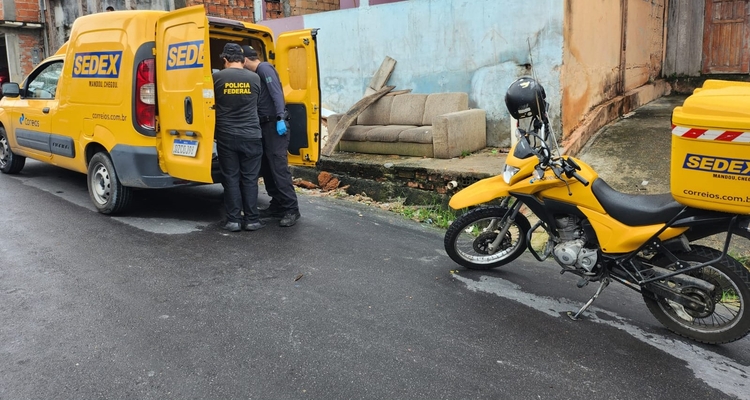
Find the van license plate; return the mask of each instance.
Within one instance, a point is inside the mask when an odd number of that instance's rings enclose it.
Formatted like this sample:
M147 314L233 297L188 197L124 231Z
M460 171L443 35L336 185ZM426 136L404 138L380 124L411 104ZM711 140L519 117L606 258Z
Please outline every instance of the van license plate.
M173 154L182 156L195 157L197 150L198 145L198 141L192 140L179 139L175 139L173 145Z

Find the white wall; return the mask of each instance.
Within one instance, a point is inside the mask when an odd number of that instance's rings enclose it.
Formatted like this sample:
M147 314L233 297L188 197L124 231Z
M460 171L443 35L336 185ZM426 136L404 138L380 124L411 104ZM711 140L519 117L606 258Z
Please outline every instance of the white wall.
M533 63L536 77L545 87L551 107L551 116L559 133L560 117L560 90L559 75L562 64L563 40L563 2L558 0L527 0L523 1L493 0L411 0L402 2L305 15L304 28L320 28L318 46L323 107L343 113L362 97L365 88L385 57L390 56L398 62L388 83L399 89L413 89L413 93L426 93L456 91L469 92L470 107L486 109L488 117L488 146L509 145L509 118L504 103L505 92L510 83L518 77L530 73L523 65Z

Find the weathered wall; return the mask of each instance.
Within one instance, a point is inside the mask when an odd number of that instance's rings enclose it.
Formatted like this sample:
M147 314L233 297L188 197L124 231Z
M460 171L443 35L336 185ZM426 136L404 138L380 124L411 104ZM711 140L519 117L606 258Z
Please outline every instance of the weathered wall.
M562 116L563 136L572 131L591 108L616 95L620 79L620 51L622 19L620 2L608 0L588 0L584 2L572 0L567 0L565 5L563 66L561 73L563 99Z
M290 9L291 15L298 15L328 11L339 7L340 0L281 0L277 3L269 3L264 1L248 0L42 0L48 2L51 15L49 25L49 54L54 53L67 39L74 20L80 16L105 11L108 6L112 6L116 10L172 10L195 5L204 5L208 15L234 19L249 22L254 22L254 9L256 4L260 4L268 19L285 17L281 8L286 7ZM15 0L16 3L27 2L37 4L37 14L39 0ZM8 3L13 5L12 1L4 0L4 5Z
M701 64L705 11L705 1L698 2L691 0L673 0L669 2L668 12L666 53L663 71L663 76L699 76L701 72Z
M664 54L665 8L667 0L627 0L626 33L624 40L626 50L625 55L624 93L635 89L658 78L661 74L662 59Z
M182 8L185 6L204 5L206 10L207 15L233 19L243 21L250 22L254 22L253 14L254 0L186 0L184 6L180 0L175 0L175 8ZM152 8L166 10L166 8L158 7ZM139 4L146 0L138 0Z
M305 15L320 12L336 10L340 9L340 0L281 0L278 2L263 2L262 5L265 9L264 19L273 19Z
M42 24L39 4L39 0L3 0L1 20L26 23L23 28L4 28L0 30L4 37L9 71L11 80L19 83L27 73L39 62L45 57Z
M26 22L39 22L39 4L38 0L3 0L3 20Z
M257 21L272 28L276 34L302 28L320 28L318 44L323 107L342 113L361 98L365 87L387 55L398 62L389 82L399 89L411 89L416 93L459 91L470 94L470 107L486 109L488 146L504 146L509 144L509 118L504 103L504 94L509 84L519 76L533 73L546 88L553 125L563 136L575 129L593 108L659 77L664 43L663 22L667 0L529 0L522 2L487 0L281 0L278 4L257 0L60 0L48 0L54 7L50 52L57 50L76 16L113 5L118 9L173 9L195 4L205 4L209 14L251 21L254 7L263 6L255 15L260 17L275 5L296 12L315 12L307 15ZM331 8L336 1L342 10L316 13Z
M341 10L304 16L300 24L296 21L294 28L320 28L318 46L323 107L343 113L362 97L365 88L385 57L390 56L398 62L388 83L400 89L412 89L414 93L424 93L458 91L469 93L471 107L487 110L487 133L489 146L509 145L509 122L504 103L505 90L517 77L531 73L526 67L533 62L535 75L546 88L551 107L551 115L559 131L561 93L559 74L562 63L563 38L562 33L563 3L558 0L530 0L523 2L499 2L495 0L410 0ZM273 21L262 21L278 34L290 26L281 27Z
M11 81L16 82L21 82L25 76L40 62L44 59L44 50L41 32L40 30L0 29L0 33L3 33L6 46L8 65Z
M592 0L582 1L566 0L564 23L564 50L561 78L563 85L562 114L563 136L567 136L583 122L594 107L658 79L661 75L661 68L664 51L664 21L666 0Z

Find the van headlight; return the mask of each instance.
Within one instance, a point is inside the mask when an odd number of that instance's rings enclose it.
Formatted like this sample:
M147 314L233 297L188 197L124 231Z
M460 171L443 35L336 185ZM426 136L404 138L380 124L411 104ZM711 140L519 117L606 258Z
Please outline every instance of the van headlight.
M520 171L520 169L506 164L504 167L503 174L502 173L505 183L510 185L511 178Z

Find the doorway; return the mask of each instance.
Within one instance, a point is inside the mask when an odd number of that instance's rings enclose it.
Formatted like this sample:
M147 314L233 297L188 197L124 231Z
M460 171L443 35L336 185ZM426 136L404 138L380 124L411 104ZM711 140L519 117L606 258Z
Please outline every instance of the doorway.
M749 50L750 36L749 17L750 11L750 2L746 0L706 0L703 48L702 72L706 74L746 74L750 72L750 54Z

